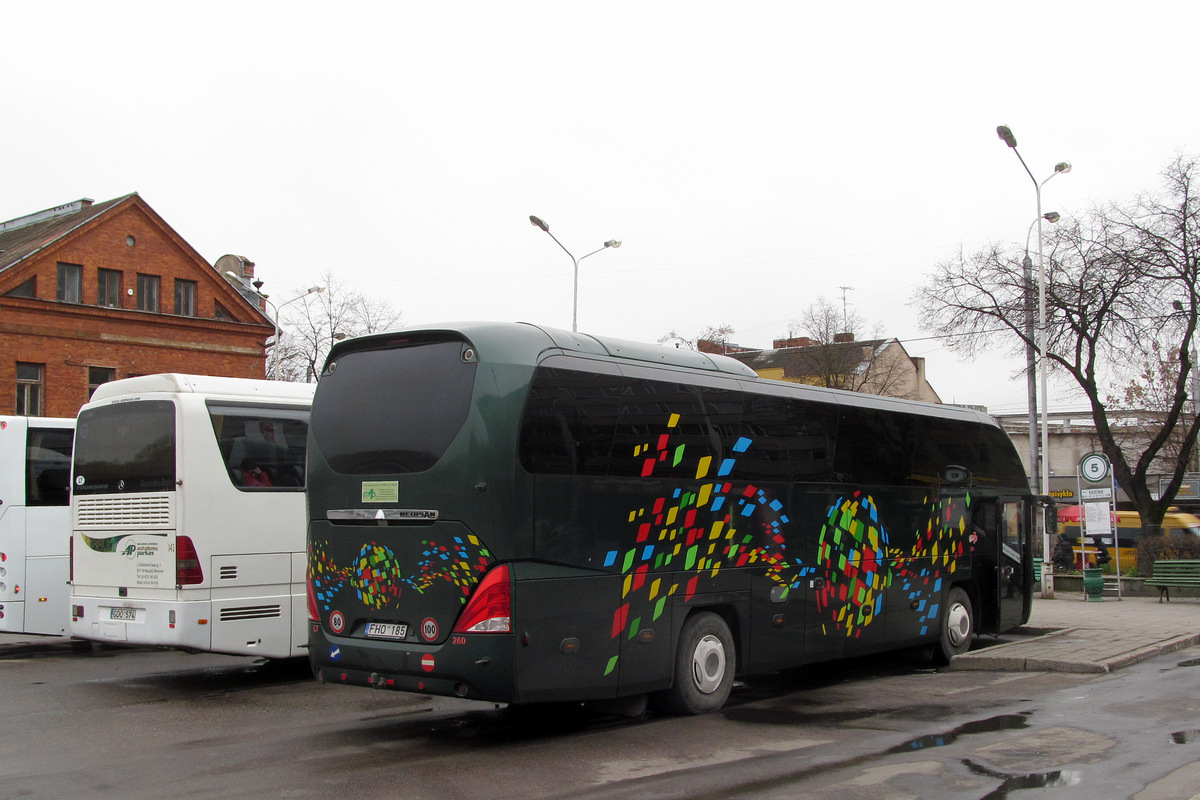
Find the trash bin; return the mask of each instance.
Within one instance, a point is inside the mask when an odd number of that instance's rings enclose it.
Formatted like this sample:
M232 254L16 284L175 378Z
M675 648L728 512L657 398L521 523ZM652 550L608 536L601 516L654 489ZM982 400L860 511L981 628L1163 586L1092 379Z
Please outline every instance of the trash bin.
M1085 594L1086 601L1103 601L1103 573L1101 569L1097 567L1088 567L1083 569L1083 586Z

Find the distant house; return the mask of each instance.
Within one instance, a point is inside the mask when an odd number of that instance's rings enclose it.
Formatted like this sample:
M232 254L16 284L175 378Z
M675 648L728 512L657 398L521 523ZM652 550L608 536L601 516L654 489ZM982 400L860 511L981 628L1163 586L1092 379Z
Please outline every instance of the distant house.
M734 345L701 342L699 349L711 352L722 352L748 365L761 377L784 381L936 403L942 401L926 378L924 358L910 356L897 339L879 339L856 341L848 334L838 334L833 343L824 344L805 337L775 340L772 349L754 350Z
M0 413L73 417L97 385L118 378L171 371L263 379L265 340L274 333L274 325L251 291L244 294L195 251L136 193L100 203L85 199L0 223ZM253 278L253 265L240 258L239 276Z

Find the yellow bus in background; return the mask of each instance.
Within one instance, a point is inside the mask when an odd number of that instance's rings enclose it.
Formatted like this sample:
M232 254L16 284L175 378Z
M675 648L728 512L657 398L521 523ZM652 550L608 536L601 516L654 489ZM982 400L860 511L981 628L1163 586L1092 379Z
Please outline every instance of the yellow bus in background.
M1119 563L1122 572L1137 565L1138 544L1142 535L1142 525L1139 513L1135 511L1116 511L1115 518L1116 542L1114 546L1112 533L1104 537L1088 535L1086 544L1081 548L1080 541L1080 521L1083 515L1081 506L1076 505L1059 508L1059 529L1071 542L1074 549L1076 567L1080 562L1082 549L1087 566L1095 566L1100 545L1104 546L1114 567ZM1165 536L1194 536L1200 538L1200 517L1182 511L1176 507L1171 507L1164 516L1162 527Z

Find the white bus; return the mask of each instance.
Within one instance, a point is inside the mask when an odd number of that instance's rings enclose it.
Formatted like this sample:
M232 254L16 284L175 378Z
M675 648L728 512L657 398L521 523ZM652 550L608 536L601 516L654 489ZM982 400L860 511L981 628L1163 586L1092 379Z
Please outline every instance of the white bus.
M81 639L271 658L297 657L305 654L305 450L313 385L163 373L102 384L78 415L72 476L70 633Z
M0 415L0 632L57 635L66 634L68 615L68 572L70 472L74 419Z

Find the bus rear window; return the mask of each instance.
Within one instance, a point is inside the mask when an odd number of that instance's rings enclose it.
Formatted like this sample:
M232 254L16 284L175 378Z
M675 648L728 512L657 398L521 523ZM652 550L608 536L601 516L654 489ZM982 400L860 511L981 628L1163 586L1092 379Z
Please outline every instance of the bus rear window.
M314 401L311 426L316 446L331 468L340 474L365 475L421 472L434 466L462 427L470 409L477 363L464 360L464 342L453 340L424 343L396 348L348 352L329 364L320 381Z
M160 491L173 491L175 487L175 406L171 401L147 400L121 403L84 410L78 417L75 442L73 491L77 494Z

